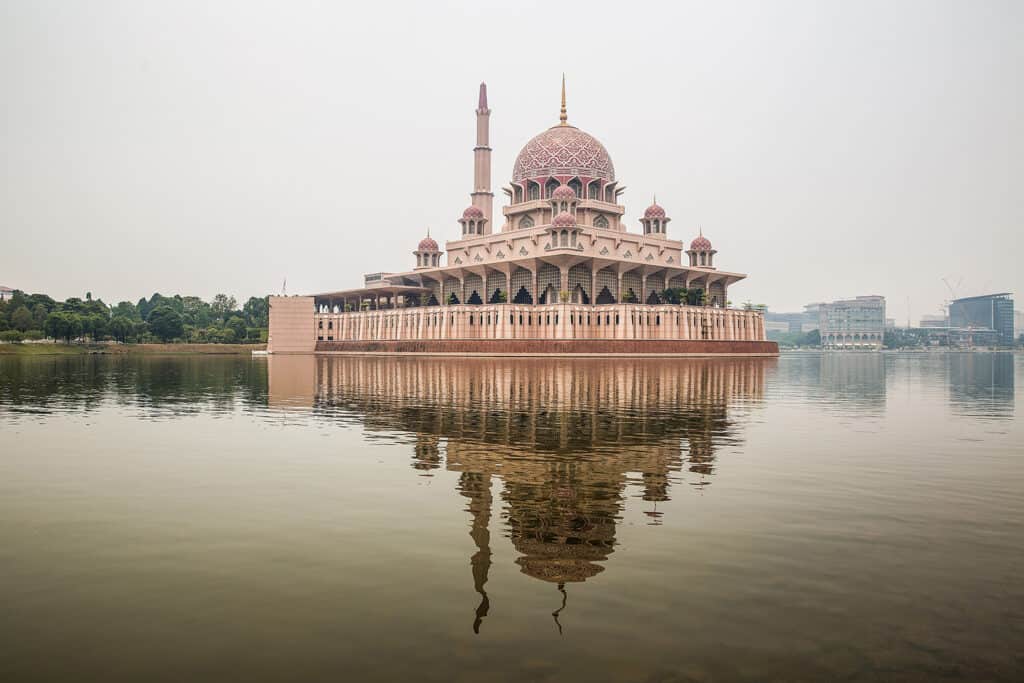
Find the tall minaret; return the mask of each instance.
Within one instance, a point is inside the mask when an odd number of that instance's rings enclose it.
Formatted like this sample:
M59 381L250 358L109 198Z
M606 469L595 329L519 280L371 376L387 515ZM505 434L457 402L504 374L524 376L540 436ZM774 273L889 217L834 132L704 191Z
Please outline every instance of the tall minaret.
M474 150L474 188L472 194L472 205L478 207L483 213L486 220L483 233L490 234L494 231L493 220L493 194L491 190L491 149L489 145L489 117L491 112L488 106L486 84L480 83L478 106L476 113L477 122L476 143Z

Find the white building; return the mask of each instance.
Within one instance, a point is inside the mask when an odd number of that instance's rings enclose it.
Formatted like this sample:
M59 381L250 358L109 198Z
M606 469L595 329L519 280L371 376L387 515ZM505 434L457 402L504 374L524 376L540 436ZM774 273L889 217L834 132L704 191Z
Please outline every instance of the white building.
M883 346L886 319L885 312L885 298L876 294L821 304L819 311L819 327L823 349L846 350L880 350Z
M15 290L5 286L0 286L0 301L4 301L8 300L12 298Z

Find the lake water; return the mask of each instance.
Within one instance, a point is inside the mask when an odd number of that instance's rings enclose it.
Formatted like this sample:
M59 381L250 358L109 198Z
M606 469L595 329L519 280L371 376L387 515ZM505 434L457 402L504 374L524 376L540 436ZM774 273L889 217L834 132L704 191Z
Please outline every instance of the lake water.
M724 360L135 357L0 358L0 680L681 681L847 681L1024 680L1024 421L1015 400L1024 375L1024 355L968 354L794 354L775 359Z

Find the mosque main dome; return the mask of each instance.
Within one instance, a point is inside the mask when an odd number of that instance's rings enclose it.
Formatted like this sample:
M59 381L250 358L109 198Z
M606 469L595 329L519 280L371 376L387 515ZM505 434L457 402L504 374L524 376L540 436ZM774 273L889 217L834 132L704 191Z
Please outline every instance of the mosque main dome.
M583 176L591 178L600 178L610 182L615 180L613 163L606 149L596 138L577 128L563 123L550 128L531 139L522 149L516 159L513 171L513 183L529 178L545 178L551 176Z

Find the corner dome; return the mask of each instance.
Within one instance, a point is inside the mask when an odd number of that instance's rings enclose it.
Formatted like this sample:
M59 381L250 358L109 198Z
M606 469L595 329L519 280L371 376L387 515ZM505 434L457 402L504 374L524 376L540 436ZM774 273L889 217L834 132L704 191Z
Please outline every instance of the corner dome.
M690 251L708 251L712 250L712 244L708 239L701 234L690 243Z
M439 251L438 243L428 235L421 240L418 245L418 251L427 251L434 252Z
M665 218L666 214L665 209L655 202L646 209L644 213L644 218L648 219L659 218Z
M513 183L529 178L546 178L552 176L582 176L590 178L600 178L610 182L615 180L614 165L605 147L594 137L573 126L565 125L556 125L531 139L518 154L513 171Z
M575 227L576 223L575 217L570 212L564 211L553 217L552 226L556 228L568 228Z
M463 213L463 219L478 219L483 218L483 212L479 207L475 206L468 206Z

